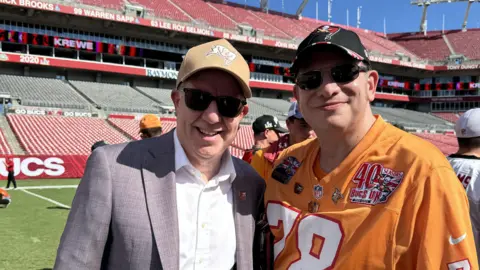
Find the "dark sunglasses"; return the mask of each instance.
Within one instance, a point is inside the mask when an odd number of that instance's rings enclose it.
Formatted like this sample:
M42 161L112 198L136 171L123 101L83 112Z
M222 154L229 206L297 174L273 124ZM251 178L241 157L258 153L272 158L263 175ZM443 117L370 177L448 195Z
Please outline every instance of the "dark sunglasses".
M365 72L369 70L369 68L365 66L359 66L355 64L345 64L339 66L333 67L330 71L331 76L334 81L338 83L348 83L358 78L360 72ZM296 83L300 89L309 91L316 89L322 85L323 81L322 71L317 70L313 70L298 75L296 79Z
M247 103L246 101L234 97L228 96L214 96L207 92L198 89L188 88L184 88L183 91L185 94L185 102L187 107L192 110L199 111L203 111L207 109L212 101L215 101L216 103L219 114L225 117L232 118L238 116L241 112L243 108Z

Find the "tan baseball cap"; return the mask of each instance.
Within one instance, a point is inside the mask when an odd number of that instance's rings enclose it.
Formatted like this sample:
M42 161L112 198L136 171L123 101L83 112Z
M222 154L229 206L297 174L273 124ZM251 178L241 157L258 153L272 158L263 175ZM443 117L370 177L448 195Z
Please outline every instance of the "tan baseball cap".
M219 39L214 41L202 44L191 48L185 56L178 73L176 85L177 88L183 82L197 72L207 69L215 69L224 71L230 74L237 79L243 91L245 98L250 98L252 94L249 84L250 76L250 70L248 64L240 53L225 39Z

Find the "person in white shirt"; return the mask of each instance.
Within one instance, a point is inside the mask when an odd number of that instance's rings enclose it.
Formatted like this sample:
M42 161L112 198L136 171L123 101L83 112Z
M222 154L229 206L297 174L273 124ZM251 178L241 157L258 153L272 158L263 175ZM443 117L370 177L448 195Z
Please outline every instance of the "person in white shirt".
M193 47L186 54L179 70L175 89L171 93L177 116L177 125L175 129L161 136L115 145L108 145L95 149L89 158L84 175L78 187L60 243L54 268L71 270L88 269L143 270L147 269L184 270L239 270L264 269L266 249L263 239L268 234L268 224L265 219L263 198L265 189L265 182L246 162L231 156L228 150L238 131L241 119L248 113L247 99L253 95L249 86L250 71L248 65L240 53L226 40L220 39Z
M470 214L477 251L478 256L480 249L480 108L476 108L468 111L463 114L456 123L455 130L459 146L457 153L450 155L448 158L461 183L462 183L466 190L469 201L470 209Z

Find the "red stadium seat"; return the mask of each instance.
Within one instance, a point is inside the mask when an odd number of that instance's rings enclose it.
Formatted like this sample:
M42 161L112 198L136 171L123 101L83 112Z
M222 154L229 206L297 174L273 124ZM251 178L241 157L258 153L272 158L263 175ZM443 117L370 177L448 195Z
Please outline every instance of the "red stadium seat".
M440 31L431 31L433 32L428 32L426 37L423 33L406 33L390 34L388 35L389 39L399 44L408 49L423 59L440 60L444 60L450 55L450 51L447 45L444 40Z
M0 154L3 155L10 155L13 153L11 148L2 130L0 128Z
M436 113L432 113L432 115L434 115L440 118L453 123L457 123L456 122L459 118L459 116L457 114L453 113L442 112L438 112Z
M46 155L50 154L63 155L90 155L91 147L96 141L105 140L108 144L122 143L128 141L121 133L113 129L107 122L102 119L96 118L81 118L69 117L47 116L21 115L8 115L7 118L13 131L16 135L20 144L24 149L27 154L33 154Z
M203 1L179 0L173 0L171 1L192 17L199 22L204 21L214 27L226 29L236 29L236 24L229 18L225 15L221 13L217 10L207 3Z
M240 129L237 135L230 148L231 154L237 157L241 158L245 149L249 149L253 144L253 132L250 125L241 125ZM136 140L140 139L138 134L139 128L139 120L129 119L109 118L108 121L114 126L126 134L131 138ZM163 120L162 123L164 133L168 132L176 126L176 121L167 121Z

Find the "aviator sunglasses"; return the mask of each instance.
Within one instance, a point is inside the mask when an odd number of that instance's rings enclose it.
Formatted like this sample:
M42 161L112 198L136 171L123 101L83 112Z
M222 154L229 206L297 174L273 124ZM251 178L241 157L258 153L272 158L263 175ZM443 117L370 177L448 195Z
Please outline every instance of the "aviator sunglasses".
M333 80L337 83L348 83L358 78L360 72L365 72L369 70L369 68L364 66L359 66L355 64L344 64L331 68L330 73ZM296 79L296 83L300 89L310 91L316 89L321 86L322 82L323 82L322 71L318 70L313 70L298 75Z
M187 107L192 110L199 111L203 111L207 109L212 101L215 101L216 103L219 114L224 117L233 118L239 115L244 107L247 103L246 101L234 97L228 96L214 96L207 92L198 89L188 88L184 88L183 91L185 94L185 102Z

